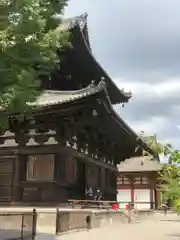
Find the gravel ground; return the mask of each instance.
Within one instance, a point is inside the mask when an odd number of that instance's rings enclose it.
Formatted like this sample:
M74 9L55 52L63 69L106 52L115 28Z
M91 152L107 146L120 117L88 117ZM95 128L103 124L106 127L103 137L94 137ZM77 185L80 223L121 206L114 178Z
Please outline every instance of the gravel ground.
M87 231L68 234L65 234L57 237L48 235L42 235L37 237L37 240L90 240L94 239L113 240L151 240L180 240L180 218L176 215L171 213L165 216L161 213L157 213L155 216L139 222L134 222L129 224L127 223L109 227L110 228L95 229L88 232Z

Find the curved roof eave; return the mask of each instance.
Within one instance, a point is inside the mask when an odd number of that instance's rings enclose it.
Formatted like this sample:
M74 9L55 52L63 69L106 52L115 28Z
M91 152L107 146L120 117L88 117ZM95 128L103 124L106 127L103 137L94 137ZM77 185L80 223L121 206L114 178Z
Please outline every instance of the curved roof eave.
M150 147L140 138L139 137L135 131L131 128L130 127L125 121L121 118L120 117L111 106L112 110L111 108L113 114L119 123L122 124L121 127L123 124L124 128L123 129L131 136L136 140L138 146L142 149L146 151L150 154L155 157L157 157L156 155Z
M105 82L101 81L100 81L98 85L93 84L93 83L88 86L84 88L79 90L67 91L62 91L46 90L37 98L35 102L30 102L26 104L30 106L45 108L43 107L49 107L57 105L75 101L78 100L94 95L106 89L106 85Z
M134 138L137 143L138 146L143 149L147 151L153 156L155 156L155 153L153 153L152 149L144 142L142 138L141 138L135 133L133 129L132 130L126 122L116 113L111 104L107 89L107 83L102 80L96 85L93 83L86 87L80 90L68 91L54 91L50 90L44 91L45 92L41 95L39 97L36 101L37 102L29 103L29 105L44 108L53 106L70 102L77 101L82 99L96 94L102 92L104 92L108 104L108 108L107 110L111 115L114 119L127 134Z
M111 113L111 115L124 131L129 135L133 137L136 141L138 146L142 149L146 151L153 156L153 157L158 158L157 154L153 152L153 150L147 145L143 139L139 137L135 131L131 128L130 127L116 112L111 104L107 91L106 92L108 105L109 111L107 111Z
M130 92L125 92L124 89L119 89L115 83L112 80L107 73L101 66L98 62L93 55L91 50L90 47L89 38L88 36L86 41L84 34L82 33L84 28L87 28L87 18L88 14L86 13L85 13L81 15L76 17L65 20L64 21L62 25L60 26L61 30L70 30L76 27L78 27L80 30L83 41L87 51L89 55L98 67L104 74L104 78L105 76L108 86L109 84L108 88L113 88L112 90L113 94L110 95L113 95L109 97L111 97L112 104L116 104L124 102L128 102L128 100L132 97L132 93ZM119 97L117 100L117 98L113 100L114 96L114 91L118 92Z

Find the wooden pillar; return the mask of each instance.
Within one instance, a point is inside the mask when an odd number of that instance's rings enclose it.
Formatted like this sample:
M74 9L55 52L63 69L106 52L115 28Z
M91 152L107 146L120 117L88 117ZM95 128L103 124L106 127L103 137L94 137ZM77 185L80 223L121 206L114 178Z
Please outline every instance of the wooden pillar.
M154 188L152 184L150 187L150 208L153 209L154 209Z
M157 209L157 196L156 185L154 185L154 190L153 188L154 192L154 208Z
M16 155L16 156L13 161L14 161L13 166L13 175L12 190L12 202L20 201L21 199L21 189L19 188L20 174L20 159L18 155Z
M134 183L132 181L131 186L131 202L134 206Z
M162 203L162 194L160 189L156 189L156 207L157 209L160 208L160 207Z
M107 198L109 187L109 178L108 169L105 169L105 178L106 192L106 196Z
M155 182L151 175L150 175L148 176L147 177L149 182L150 194L150 209L155 209L155 205L154 204L155 200L155 196L154 191Z
M130 192L131 196L130 195L131 198L131 202L134 207L134 179L131 175L130 177L128 177L130 184L129 183L131 194ZM126 177L126 176L125 175L125 177Z
M115 201L116 201L117 187L116 174L117 173L113 171L111 172L113 181L113 186L111 187L113 192L112 196L112 200Z
M106 169L105 168L101 168L101 189L103 197L104 200L106 188L106 181L105 183L106 179L106 174L105 176L106 172Z

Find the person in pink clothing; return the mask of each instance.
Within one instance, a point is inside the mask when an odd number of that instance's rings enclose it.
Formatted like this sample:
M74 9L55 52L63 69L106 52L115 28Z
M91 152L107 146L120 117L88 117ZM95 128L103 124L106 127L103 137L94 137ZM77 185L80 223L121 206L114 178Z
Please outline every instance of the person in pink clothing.
M118 205L119 204L115 203L113 204L112 205L112 210L117 211L118 209Z

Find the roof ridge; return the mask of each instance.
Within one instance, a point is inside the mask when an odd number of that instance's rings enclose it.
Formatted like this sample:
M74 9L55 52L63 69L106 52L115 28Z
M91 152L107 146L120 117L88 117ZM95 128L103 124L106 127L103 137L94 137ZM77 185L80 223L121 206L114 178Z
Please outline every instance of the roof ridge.
M79 28L81 32L85 29L83 28L87 28L87 19L88 15L86 12L78 16L73 17L68 19L64 19L57 29L64 30L70 30L76 27L76 26L79 27ZM91 50L90 45L86 39L85 38L83 34L82 33L83 40L91 57L92 57L94 61L104 73L104 77L106 78L107 86L110 84L111 85L118 91L119 91L122 96L123 100L121 101L126 102L132 97L132 93L131 91L127 92L123 90L125 89L119 89L115 82L112 80L108 74L96 59L93 54ZM120 103L120 100L116 100L115 104L116 103Z
M44 106L55 105L56 105L60 103L63 103L76 100L89 96L93 95L101 91L105 90L106 86L106 84L105 82L101 80L96 86L94 83L92 83L85 88L79 90L69 91L60 91L54 90L56 91L50 90L46 90L39 96L35 102L32 102L26 104L33 106L34 105Z
M68 30L73 28L78 25L79 25L79 26L82 31L87 23L87 20L88 14L89 13L85 12L84 13L78 16L76 16L68 18L63 19L61 24L60 24L59 28L63 30Z
M151 171L159 171L162 167L163 165L155 159L153 160L151 160L147 157L149 156L136 156L125 160L124 163L121 163L117 165L118 171L121 172L134 172ZM144 164L141 164L142 160L144 160L143 163Z
M104 80L105 78L106 84L110 83L120 91L121 93L122 94L128 98L129 100L132 96L132 92L130 90L129 92L125 92L124 89L119 89L116 84L110 77L108 74L96 59L94 55L87 44L86 40L85 39L83 34L82 33L82 37L84 41L85 46L86 46L89 53L92 58L96 64L104 73L104 78L103 76Z
M69 95L74 95L84 93L91 92L95 91L96 92L100 91L106 87L106 84L102 79L96 86L93 82L86 87L81 89L75 90L66 91L58 90L44 90L43 93L48 94L54 94Z

